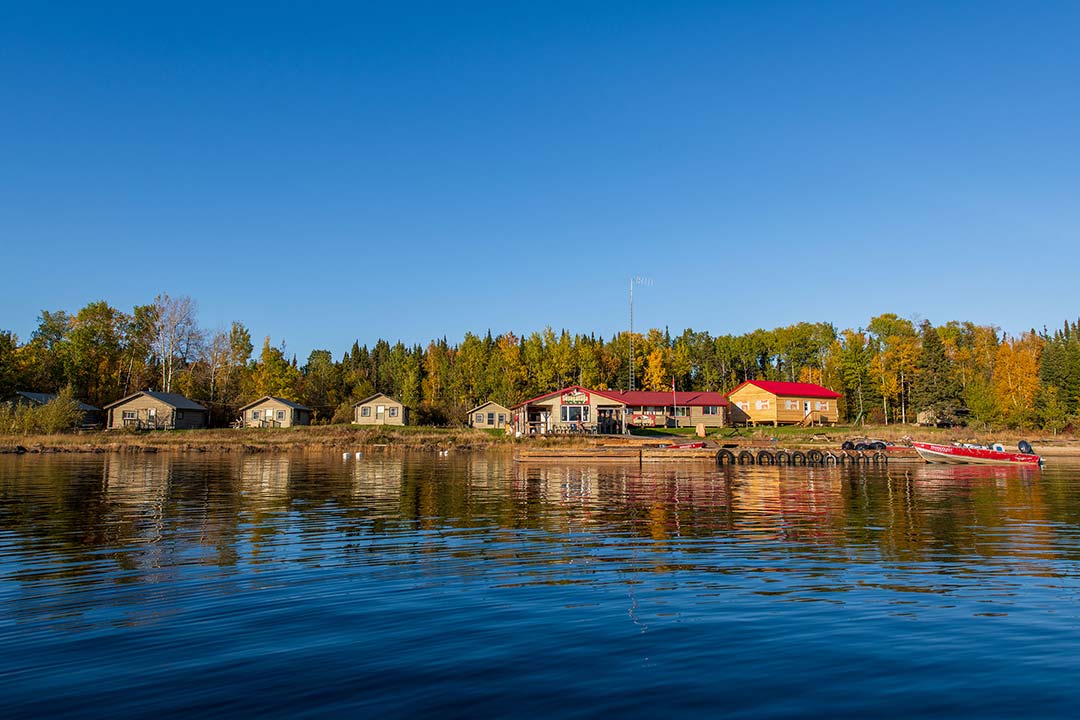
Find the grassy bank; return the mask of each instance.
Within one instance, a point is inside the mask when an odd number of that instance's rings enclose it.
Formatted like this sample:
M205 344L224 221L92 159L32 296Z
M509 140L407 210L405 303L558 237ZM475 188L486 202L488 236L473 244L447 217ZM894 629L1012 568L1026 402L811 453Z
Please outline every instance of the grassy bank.
M334 425L280 429L220 429L154 432L118 431L43 435L25 434L0 435L0 452L13 452L20 448L29 452L264 452L310 450L354 451L361 448L380 447L405 450L479 450L510 447L517 444L537 446L584 447L602 444L636 444L694 439L693 430L688 428L636 430L631 437L548 436L516 439L501 432L466 428L405 427L359 427ZM1050 447L1080 447L1080 440L1073 434L1033 434L1021 432L979 432L966 428L925 428L909 425L841 427L811 428L786 427L728 428L710 430L706 439L719 444L733 443L751 445L782 444L786 446L838 446L846 439L869 437L900 443L906 438L946 443L955 442L986 443L1000 441L1014 445L1019 439L1028 439L1038 450Z
M507 445L513 441L503 434L465 428L397 427L355 427L338 425L273 429L218 429L145 432L115 431L69 434L0 436L0 451L12 451L19 447L31 452L250 452L312 450L353 450L366 447L381 446L412 450L483 449Z
M901 444L908 439L941 443L961 442L976 443L1004 442L1014 444L1024 438L1033 444L1056 445L1079 444L1080 440L1074 433L1052 434L1045 431L980 431L965 427L938 428L894 424L888 425L809 427L784 426L776 427L768 426L710 429L706 438L719 443L732 442L750 444L778 442L793 445L819 445L833 443L839 445L843 440L867 437ZM633 431L633 437L675 440L685 440L694 438L694 430L690 428L652 428Z

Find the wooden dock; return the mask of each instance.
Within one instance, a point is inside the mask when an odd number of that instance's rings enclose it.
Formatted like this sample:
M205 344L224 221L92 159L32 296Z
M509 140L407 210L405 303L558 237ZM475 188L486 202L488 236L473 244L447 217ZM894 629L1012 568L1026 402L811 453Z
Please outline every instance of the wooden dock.
M630 446L624 445L577 447L522 448L515 450L513 457L514 462L578 462L663 463L688 461L726 464L788 464L801 465L915 463L925 462L910 448L894 446L874 453L845 452L839 449L799 448L788 449L763 446L729 444L722 448L710 447L695 449L670 448L646 445ZM782 453L786 456L782 459L777 456ZM722 452L726 457L720 458Z
M688 449L673 449L652 447L614 446L580 448L525 448L514 451L513 461L522 462L561 461L616 462L640 462L706 461L716 462L716 448Z

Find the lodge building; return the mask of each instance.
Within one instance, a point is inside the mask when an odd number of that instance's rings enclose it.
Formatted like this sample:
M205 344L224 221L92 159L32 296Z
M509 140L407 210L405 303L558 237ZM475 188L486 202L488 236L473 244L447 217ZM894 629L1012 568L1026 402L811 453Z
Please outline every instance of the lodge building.
M511 408L513 431L528 435L568 432L595 432L605 434L623 433L629 427L695 427L700 424L709 427L725 427L729 401L719 392L670 392L591 390L578 386L572 386L530 399Z

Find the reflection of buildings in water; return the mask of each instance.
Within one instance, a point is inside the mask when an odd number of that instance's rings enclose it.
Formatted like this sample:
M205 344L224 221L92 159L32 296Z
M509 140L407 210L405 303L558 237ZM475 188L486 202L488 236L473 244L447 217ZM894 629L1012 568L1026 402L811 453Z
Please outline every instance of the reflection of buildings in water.
M354 499L365 500L397 501L401 497L404 472L404 460L400 457L388 455L358 458L351 461L352 465L350 470L351 490Z
M254 496L261 500L288 500L292 460L288 454L266 453L259 453L242 456L238 473L242 490L245 494Z
M104 465L104 490L109 501L122 505L146 505L156 507L159 511L168 492L172 459L166 454L124 454L106 454Z
M103 468L103 499L119 513L116 531L127 526L128 532L122 533L124 541L139 543L156 543L163 537L165 521L165 507L169 493L172 459L168 454L124 454L107 454Z
M579 522L631 528L637 533L658 539L711 532L730 526L730 482L707 466L682 465L673 467L641 466L636 463L571 464L517 463L513 471L515 504L525 510L525 515L543 520L559 515L548 510L533 510L536 505L561 508L564 516Z
M600 467L580 464L534 464L516 463L512 475L515 494L534 501L538 500L559 505L594 502L599 499L599 481L602 471Z
M470 487L493 488L500 487L511 474L513 463L512 457L509 453L493 452L469 453L465 458L468 479Z

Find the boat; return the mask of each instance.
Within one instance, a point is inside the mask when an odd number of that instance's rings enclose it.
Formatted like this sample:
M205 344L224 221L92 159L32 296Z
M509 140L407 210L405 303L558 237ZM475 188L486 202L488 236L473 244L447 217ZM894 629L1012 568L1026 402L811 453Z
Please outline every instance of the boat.
M947 445L919 442L911 442L914 448L921 457L929 463L964 464L1019 465L1040 467L1043 462L1041 456L1035 454L1027 441L1021 441L1018 446L1018 452L1007 451L1002 444L996 443L991 446L957 443Z
M668 449L697 449L704 448L707 444L703 441L694 442L676 443L665 446Z

